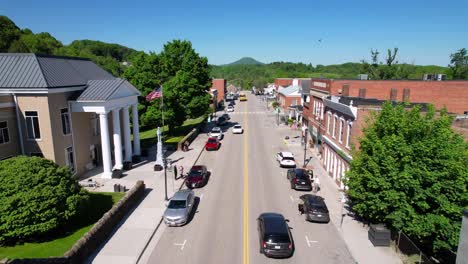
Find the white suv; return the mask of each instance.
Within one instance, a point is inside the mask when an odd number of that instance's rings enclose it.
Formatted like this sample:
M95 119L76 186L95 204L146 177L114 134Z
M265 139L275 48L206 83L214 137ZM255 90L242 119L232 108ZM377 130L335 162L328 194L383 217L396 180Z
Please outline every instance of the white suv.
M296 166L295 160L293 154L290 152L278 152L276 157L278 162L279 162L280 167L284 167L295 168Z
M209 134L210 137L217 137L220 141L223 137L223 133L220 127L214 127Z
M241 125L237 124L233 126L232 133L235 134L241 134L243 133L243 129Z

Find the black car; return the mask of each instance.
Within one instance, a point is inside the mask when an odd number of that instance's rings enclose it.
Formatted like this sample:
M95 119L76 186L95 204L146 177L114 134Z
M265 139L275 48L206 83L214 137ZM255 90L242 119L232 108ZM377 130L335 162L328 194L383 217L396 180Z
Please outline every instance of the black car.
M221 116L222 117L219 117L217 121L217 125L218 125L222 126L227 125L227 121L225 117Z
M291 185L291 189L300 190L310 191L312 190L312 186L309 172L303 169L297 168L293 169L289 169L287 173L287 177L290 182Z
M294 247L293 242L292 236L288 224L289 220L285 219L282 214L274 213L263 213L257 219L258 223L258 227L260 247L260 253L262 253L268 257L288 257L292 256Z
M219 118L223 118L227 120L230 120L230 118L229 114L224 114Z
M300 198L303 202L303 204L298 204L298 208L301 214L305 214L305 218L307 221L322 222L327 223L330 221L329 212L323 198L319 196L310 194L306 194L301 196Z

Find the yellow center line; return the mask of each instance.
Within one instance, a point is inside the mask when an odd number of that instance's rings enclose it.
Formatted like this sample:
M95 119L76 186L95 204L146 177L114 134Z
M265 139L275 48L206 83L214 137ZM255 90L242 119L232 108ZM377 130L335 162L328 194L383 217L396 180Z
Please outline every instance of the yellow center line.
M249 205L248 201L249 197L248 178L248 124L247 111L245 111L244 116L244 193L243 202L244 200L243 209L243 249L243 264L249 264Z

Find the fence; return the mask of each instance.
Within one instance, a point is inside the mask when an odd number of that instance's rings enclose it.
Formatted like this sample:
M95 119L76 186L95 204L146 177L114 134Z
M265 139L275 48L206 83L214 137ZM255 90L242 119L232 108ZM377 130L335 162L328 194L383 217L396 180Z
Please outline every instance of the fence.
M451 251L447 251L438 253L437 259L429 256L422 251L409 237L400 230L392 230L392 240L395 241L395 245L396 251L406 256L403 263L408 264L433 264L444 263L451 264L456 262L456 253Z

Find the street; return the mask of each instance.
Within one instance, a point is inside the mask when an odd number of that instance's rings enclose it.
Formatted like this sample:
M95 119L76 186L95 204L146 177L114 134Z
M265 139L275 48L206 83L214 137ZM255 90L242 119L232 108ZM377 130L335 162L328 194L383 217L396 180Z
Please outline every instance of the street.
M219 151L203 152L197 164L206 165L211 173L208 184L202 188L195 190L199 202L195 207L196 211L192 220L186 226L166 228L155 248L147 248L152 251L148 263L304 263L311 261L318 263L355 263L346 246L340 233L332 223L324 224L306 222L304 218L298 211L299 196L309 192L291 190L286 177L286 169L279 168L274 155L279 151L288 151L287 147L277 132L275 115L271 111L267 112L265 103L249 93L247 102L236 101L235 112L231 114L230 124L223 128L225 135ZM256 219L262 212L275 212L280 213L290 220L289 224L294 241L295 252L290 259L270 259L259 253L259 243ZM244 134L232 135L231 128L236 121L244 127ZM302 157L295 156L298 165L302 165Z

